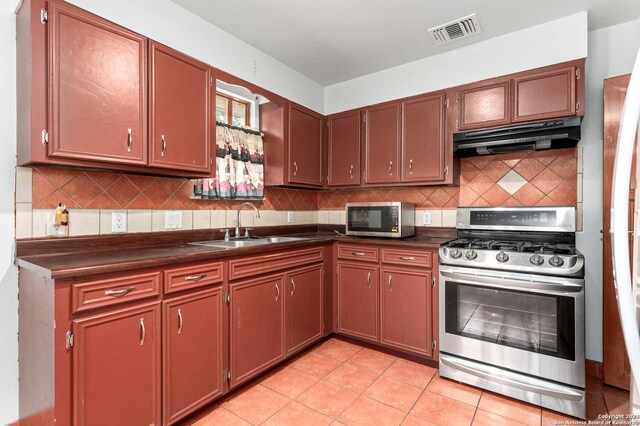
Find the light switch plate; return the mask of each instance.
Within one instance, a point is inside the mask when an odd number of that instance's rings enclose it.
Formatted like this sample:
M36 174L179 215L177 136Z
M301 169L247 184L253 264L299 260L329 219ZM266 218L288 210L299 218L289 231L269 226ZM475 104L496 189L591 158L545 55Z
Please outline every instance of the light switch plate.
M124 211L116 211L112 213L112 222L111 233L122 233L126 232L127 228L127 213Z
M165 229L182 229L182 211L169 211L165 213Z
M294 212L287 212L287 223L293 223L294 221Z
M428 225L431 225L432 221L431 220L431 212L427 211L424 211L423 214L423 219L422 221L424 226Z

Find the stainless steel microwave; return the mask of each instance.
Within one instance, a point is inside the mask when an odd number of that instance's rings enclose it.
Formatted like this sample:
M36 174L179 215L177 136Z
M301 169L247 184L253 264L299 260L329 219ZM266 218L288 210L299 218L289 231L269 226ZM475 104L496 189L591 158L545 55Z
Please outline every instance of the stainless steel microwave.
M369 202L365 203L346 203L346 234L356 236L366 236L396 238L401 238L415 235L415 222L414 205L409 203L399 202Z

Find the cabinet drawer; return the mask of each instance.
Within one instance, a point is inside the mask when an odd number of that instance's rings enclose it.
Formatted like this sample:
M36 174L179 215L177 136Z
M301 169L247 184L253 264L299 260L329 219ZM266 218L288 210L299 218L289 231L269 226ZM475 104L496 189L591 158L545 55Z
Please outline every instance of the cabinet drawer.
M432 253L428 251L422 251L391 249L382 249L382 261L383 263L407 266L430 267L432 266Z
M215 263L168 269L164 271L164 290L165 294L169 294L188 289L197 288L213 284L220 283L223 281L223 267L222 262Z
M347 245L339 244L338 247L338 259L344 259L353 260L369 262L378 262L379 258L379 250L376 248L365 246Z
M313 248L293 251L279 252L273 254L243 258L229 261L229 280L243 278L289 268L323 261L323 247L315 247Z
M160 272L153 272L144 274L132 275L73 284L72 287L72 313L82 312L94 309L157 296L160 294L160 287L161 279Z

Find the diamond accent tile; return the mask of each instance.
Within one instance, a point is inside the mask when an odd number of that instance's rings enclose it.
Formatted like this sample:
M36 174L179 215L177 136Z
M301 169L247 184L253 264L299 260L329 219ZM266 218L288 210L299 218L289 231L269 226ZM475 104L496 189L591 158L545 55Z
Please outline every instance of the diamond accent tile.
M527 180L519 174L513 170L510 171L496 183L507 192L512 195L514 194L527 183Z

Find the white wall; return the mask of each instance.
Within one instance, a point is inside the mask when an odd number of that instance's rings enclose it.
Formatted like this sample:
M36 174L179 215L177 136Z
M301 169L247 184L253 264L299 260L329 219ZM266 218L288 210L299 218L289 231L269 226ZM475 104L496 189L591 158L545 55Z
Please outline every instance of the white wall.
M577 14L498 37L378 72L329 86L325 88L325 114L333 113L386 101L442 89L494 77L580 58L587 57L587 12L582 12Z
M69 2L150 38L187 54L213 66L269 90L316 111L322 113L324 104L324 91L322 86L280 62L168 0L69 0Z
M15 15L13 13L18 2L17 0L0 1L0 84L0 343L0 424L6 424L18 419L18 291L17 268L13 265L14 241L14 199L16 154L16 73Z
M602 172L603 150L603 79L631 72L633 62L640 47L640 19L630 22L593 31L588 34L588 57L586 67L586 106L582 129L582 139L580 143L584 150L584 177L583 181L584 231L577 235L578 248L584 254L587 261L586 276L586 354L588 359L602 361L602 241L603 235L602 230L608 233L609 225L603 223L603 183Z

